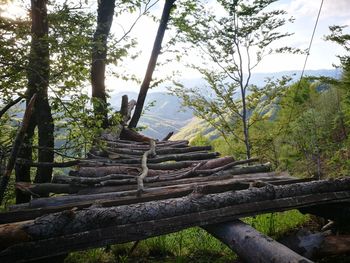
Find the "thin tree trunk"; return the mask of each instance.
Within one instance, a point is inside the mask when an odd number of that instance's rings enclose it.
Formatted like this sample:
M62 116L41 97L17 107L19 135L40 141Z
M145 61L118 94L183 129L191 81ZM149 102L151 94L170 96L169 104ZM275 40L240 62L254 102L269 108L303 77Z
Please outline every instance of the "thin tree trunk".
M242 119L243 125L244 141L246 149L246 153L247 159L250 159L251 157L251 150L249 138L249 129L247 121L247 115L246 96L245 91L242 87L241 91L242 93Z
M136 127L141 116L142 111L147 93L150 86L150 81L151 83L153 73L157 62L158 56L160 54L163 38L166 30L170 15L171 8L176 0L166 0L163 10L161 19L159 25L153 48L147 69L144 79L141 85L140 90L138 97L136 106L135 111L129 124L129 128L134 128Z
M17 99L11 101L0 110L0 120L2 116L13 106L20 102L23 98L24 97L20 97L16 98Z
M92 88L92 96L95 100L94 105L95 116L102 116L103 120L102 124L105 129L108 125L108 118L107 103L105 87L105 71L107 52L107 40L110 30L113 19L115 4L115 0L100 0L98 6L97 25L96 30L93 37L92 50L91 80Z

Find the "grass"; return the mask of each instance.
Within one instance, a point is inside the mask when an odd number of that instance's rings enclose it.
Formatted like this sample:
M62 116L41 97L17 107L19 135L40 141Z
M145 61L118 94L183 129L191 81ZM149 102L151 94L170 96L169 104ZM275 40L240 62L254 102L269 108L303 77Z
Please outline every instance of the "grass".
M77 252L69 254L65 261L67 263L79 263L85 262L92 263L99 262L112 263L116 262L120 263L143 262L164 262L185 263L190 262L207 263L211 262L218 263L234 262L236 256L229 248L202 229L198 227L194 227L172 234L151 238L141 241L130 256L130 251L133 243L114 245L106 249L94 249L82 252ZM309 221L311 217L303 215L296 210L286 212L260 215L243 219L243 221L251 225L259 231L274 238L278 238L288 231L298 228Z

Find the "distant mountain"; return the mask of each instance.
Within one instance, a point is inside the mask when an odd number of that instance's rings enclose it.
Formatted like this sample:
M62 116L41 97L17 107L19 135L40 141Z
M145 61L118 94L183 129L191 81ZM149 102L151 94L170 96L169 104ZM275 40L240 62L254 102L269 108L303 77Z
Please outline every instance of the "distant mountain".
M178 134L174 135L173 138L180 139L185 138L189 139L193 137L199 132L206 134L210 137L214 137L217 136L210 127L200 120L194 117L192 109L182 107L180 99L166 92L151 92L148 93L146 100L146 106L153 102L153 106L149 107L141 117L139 125L146 127L142 132L146 135L151 137L160 139L167 135L171 130ZM262 87L266 78L279 78L285 75L293 76L293 79L296 80L300 77L301 71L282 71L284 72L264 73L257 73L252 75L251 83ZM333 70L308 70L303 74L306 76L324 76L338 78L341 76L340 70L331 69ZM120 92L118 93L112 93L109 101L116 110L120 108L121 96L125 94L128 95L129 99L137 99L137 92ZM194 78L192 79L183 79L179 81L183 83L185 87L201 87L205 85L205 81L200 78ZM13 108L12 114L18 118L22 118L25 102Z
M145 127L142 133L151 137L160 139L173 130L176 134L171 138L176 139L189 139L193 138L200 132L212 138L217 136L209 126L199 119L194 117L192 109L181 107L181 100L175 96L165 92L151 92L147 94L146 105L153 104L153 106L149 107L141 117L139 125ZM281 71L283 72L261 73L252 74L251 83L261 87L264 86L266 78L273 78L277 79L287 75L292 77L295 82L300 78L301 71ZM304 76L324 76L328 77L339 78L341 74L340 70L333 69L327 70L307 70L304 72ZM137 92L121 92L112 94L110 101L112 105L115 109L119 109L121 101L121 96L125 94L128 95L129 99L137 99ZM179 81L186 87L200 87L205 85L205 81L200 78L195 78L191 79L183 79Z

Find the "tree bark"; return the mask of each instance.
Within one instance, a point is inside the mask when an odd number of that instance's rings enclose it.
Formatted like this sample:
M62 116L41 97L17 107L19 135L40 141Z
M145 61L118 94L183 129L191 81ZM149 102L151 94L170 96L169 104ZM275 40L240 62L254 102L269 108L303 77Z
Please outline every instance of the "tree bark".
M159 25L153 48L144 79L141 85L139 93L135 110L131 120L129 124L129 128L136 128L136 127L141 116L142 111L147 93L150 86L151 79L156 66L157 60L161 50L162 41L166 30L170 15L170 12L172 8L174 3L177 0L166 0L164 5L161 19Z
M47 6L47 0L31 0L31 7L32 22L31 29L32 35L31 48L29 58L27 74L28 79L27 96L27 105L29 104L29 100L36 92L37 96L35 105L35 109L27 131L27 135L24 140L24 146L17 157L32 161L32 140L34 133L34 128L38 125L39 149L38 158L39 162L53 162L54 156L52 149L54 146L54 126L48 99L49 71L49 60L48 27ZM16 167L16 181L30 181L30 166L18 164ZM47 182L51 180L52 171L52 167L38 167L35 181L40 182ZM16 203L27 202L30 198L28 195L24 196L18 190L16 193Z
M91 78L92 90L92 96L95 100L93 104L94 106L95 115L102 118L102 126L107 129L108 125L108 118L107 101L105 87L105 72L107 52L107 40L110 30L113 19L115 4L115 0L100 0L99 3L97 13L97 25L96 30L93 37L92 50Z

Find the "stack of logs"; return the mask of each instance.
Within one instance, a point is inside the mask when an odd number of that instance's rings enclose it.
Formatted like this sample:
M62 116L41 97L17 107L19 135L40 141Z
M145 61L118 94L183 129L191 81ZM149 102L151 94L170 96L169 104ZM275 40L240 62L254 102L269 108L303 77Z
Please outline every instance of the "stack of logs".
M188 227L213 225L205 228L217 237L222 228L217 229L214 224L231 221L243 217L262 213L350 201L350 182L348 178L329 181L312 181L308 179L297 179L284 173L271 172L270 164L255 164L257 159L235 160L231 157L219 157L218 152L211 152L211 146L189 146L187 141L154 141L140 142L105 138L89 154L89 158L75 162L77 169L70 171L68 175L55 175L51 183L39 184L17 183L17 188L36 197L28 203L12 206L11 211L0 214L0 262L11 262L31 260L64 254L68 252L111 244L140 240L149 237L174 232ZM66 194L57 196L38 198L48 194ZM288 253L284 252L280 257L285 259Z

